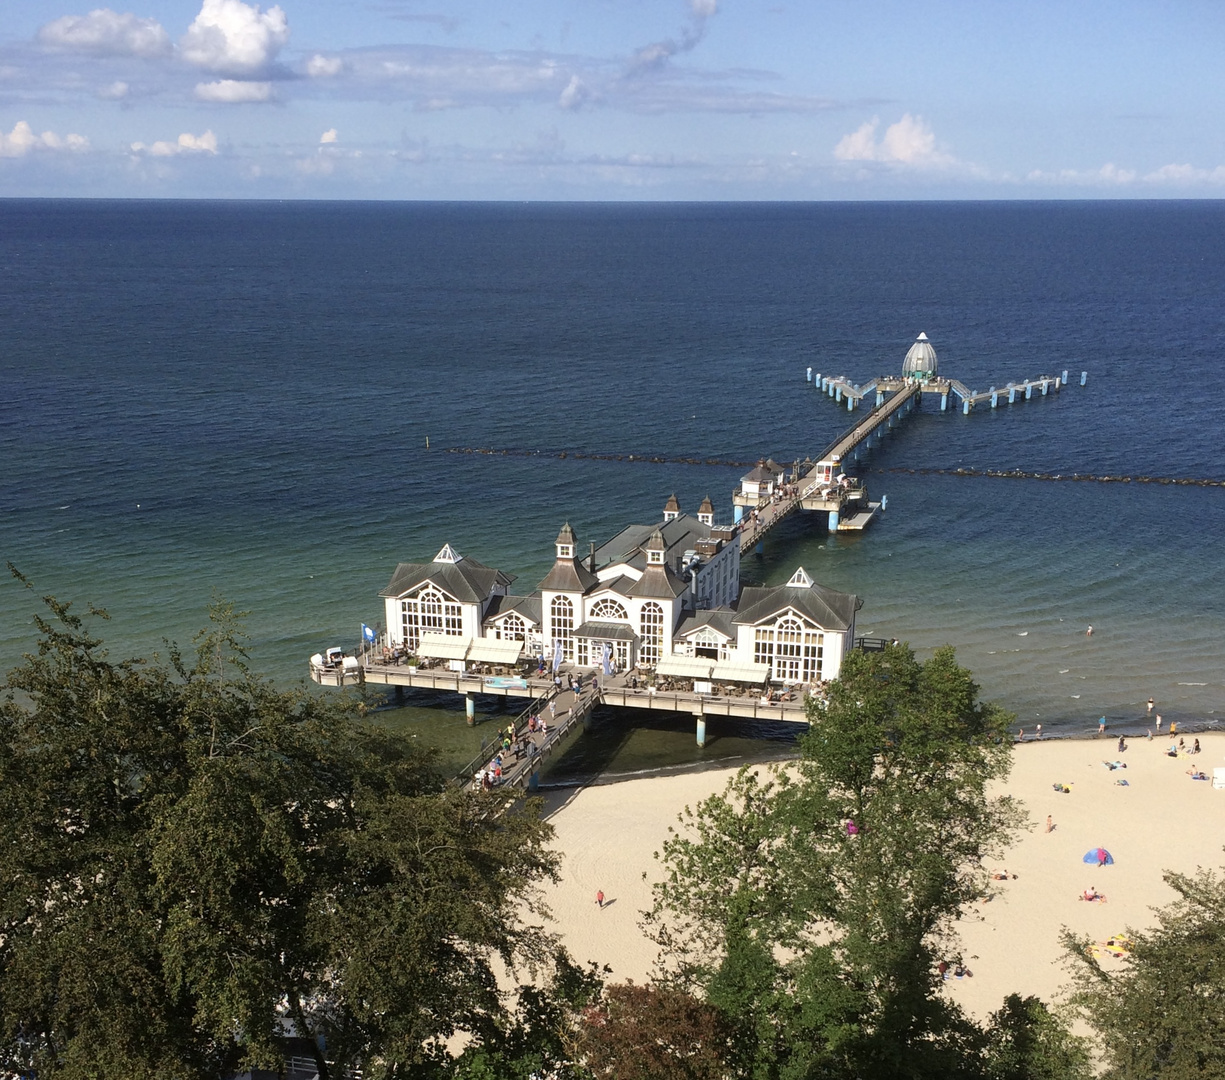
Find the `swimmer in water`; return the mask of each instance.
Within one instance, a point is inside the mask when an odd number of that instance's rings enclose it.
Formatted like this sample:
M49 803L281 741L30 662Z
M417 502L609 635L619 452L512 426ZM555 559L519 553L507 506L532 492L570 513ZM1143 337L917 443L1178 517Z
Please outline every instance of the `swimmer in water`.
M1086 636L1092 636L1094 631L1092 625L1089 625L1086 632Z

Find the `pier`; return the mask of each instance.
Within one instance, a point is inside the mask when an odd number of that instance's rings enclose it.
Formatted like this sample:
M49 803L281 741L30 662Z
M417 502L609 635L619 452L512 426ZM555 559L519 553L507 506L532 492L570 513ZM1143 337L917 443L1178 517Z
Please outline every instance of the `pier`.
M808 367L806 380L839 403L845 401L848 411L854 411L867 399L873 399L872 411L822 450L815 463L796 464L788 483L785 469L764 458L733 493L736 523L740 526L742 552L761 551L761 540L773 527L796 510L826 513L830 532L864 529L887 504L869 502L863 482L846 471L920 405L924 397L937 398L941 412L949 409L950 401L967 416L978 405L1012 404L1059 391L1068 381L1068 371L1016 381L981 392L969 389L960 379L939 376L936 352L923 332L906 354L901 376L882 375L858 385L844 376L824 376ZM1088 372L1081 372L1080 384L1085 386Z
M384 686L456 693L464 699L467 722L475 725L477 696L527 700L527 706L460 780L484 784L493 761L499 786L534 786L541 764L600 706L685 713L694 718L697 743L704 746L708 716L808 724L806 700L821 696L852 648L884 647L856 637L855 620L863 600L820 584L799 565L785 585L745 585L739 568L745 552L761 553L764 536L795 512L825 514L830 532L862 530L886 507L887 497L872 503L854 465L932 395L946 412L951 398L967 415L977 404L1013 403L1058 391L1068 376L1043 375L979 393L938 372L936 353L923 333L907 352L900 376L882 376L860 384L807 371L809 382L854 412L869 396L872 408L816 455L788 468L766 457L758 462L733 493L734 523L715 524L715 508L708 496L691 517L673 495L663 507L662 522L630 524L585 556L568 521L556 535L553 566L533 591L512 592L513 576L458 552L447 542L429 562L399 562L381 596L385 621L362 625L362 645L352 657L335 647L310 657L310 678L322 686ZM532 723L549 710L545 730Z

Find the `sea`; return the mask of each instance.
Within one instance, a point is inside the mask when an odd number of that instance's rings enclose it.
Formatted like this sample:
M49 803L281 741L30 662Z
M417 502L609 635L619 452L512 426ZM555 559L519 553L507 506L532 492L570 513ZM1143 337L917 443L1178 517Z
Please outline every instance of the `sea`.
M380 621L379 594L398 561L428 561L445 543L518 577L515 588L530 592L550 566L558 527L569 521L583 550L629 523L658 521L669 494L691 513L706 494L727 521L737 478L762 456L788 463L819 453L854 415L808 383L808 371L860 381L899 370L909 345L925 331L945 373L976 389L1069 370L1062 392L964 415L929 400L861 463L872 500L887 494L887 512L863 533L828 535L823 515L795 515L743 561L744 578L774 585L802 565L818 581L862 597L858 633L905 640L922 656L950 642L988 697L1051 737L1146 731L1148 698L1183 730L1215 728L1225 716L1225 406L1225 203L1217 201L694 204L383 203L0 200L0 554L32 582L0 581L0 671L34 649L42 594L109 611L100 629L114 657L166 655L169 641L189 650L215 597L245 610L254 666L284 687L304 684L310 653L357 643L360 624ZM708 746L696 748L691 718L603 710L552 767L556 783L664 772L791 753L791 731L738 721L710 725ZM395 709L377 698L378 718L439 749L444 762L467 760L495 725L467 726L457 698L425 695ZM480 720L502 720L496 701L480 701Z

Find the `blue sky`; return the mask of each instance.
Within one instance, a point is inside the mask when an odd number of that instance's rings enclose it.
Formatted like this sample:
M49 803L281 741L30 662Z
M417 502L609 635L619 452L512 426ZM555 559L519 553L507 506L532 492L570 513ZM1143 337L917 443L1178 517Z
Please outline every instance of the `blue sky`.
M1217 0L1009 0L448 0L291 0L261 5L235 0L140 0L135 7L93 8L66 0L5 0L0 26L0 196L454 199L606 199L1143 198L1225 197L1225 4Z

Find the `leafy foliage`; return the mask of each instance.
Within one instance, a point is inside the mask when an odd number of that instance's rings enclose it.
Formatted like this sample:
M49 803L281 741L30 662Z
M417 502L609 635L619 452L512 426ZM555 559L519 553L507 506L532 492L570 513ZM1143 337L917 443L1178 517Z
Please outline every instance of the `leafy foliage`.
M367 1077L403 1076L443 1060L442 1043L460 1031L478 1043L506 1028L505 1004L491 965L550 960L551 945L540 931L521 925L516 909L537 902L537 884L555 876L555 856L544 846L551 832L530 809L494 815L482 794L448 790L424 753L358 718L347 699L275 689L249 672L237 613L219 603L191 666L173 649L168 665L113 661L69 606L47 598L37 651L7 677L0 716L0 1066L49 1078L218 1076L238 1067L278 1066L286 1025L316 1042L322 1076L361 1062Z
M1090 941L1065 934L1065 943L1076 968L1077 993L1075 999L1087 1020L1099 1033L1108 1080L1180 1080L1225 1075L1225 875L1202 870L1192 876L1166 872L1165 881L1180 895L1178 900L1158 912L1158 927L1149 931L1127 930L1134 943L1120 969L1107 972L1089 951Z
M608 986L600 1003L585 1011L578 1046L592 1077L620 1080L720 1080L727 1075L726 1058L731 1029L718 1009L678 989L625 983Z
M983 895L987 882L981 867L1021 822L1020 810L1008 799L988 796L987 783L1006 775L1010 765L1009 714L977 700L977 688L947 647L920 664L908 648L893 645L880 654L850 653L826 703L814 707L799 763L773 769L766 780L744 768L721 794L684 813L683 830L669 838L660 857L665 869L647 925L664 950L669 979L702 992L734 1019L743 1075L790 1077L826 1075L953 1076L978 1069L983 1034L938 992L937 958L956 956L950 935L964 903Z
M1093 1074L1087 1040L1072 1034L1066 1023L1037 998L1010 994L1001 1009L992 1014L987 1031L984 1077L988 1080L1088 1080Z

